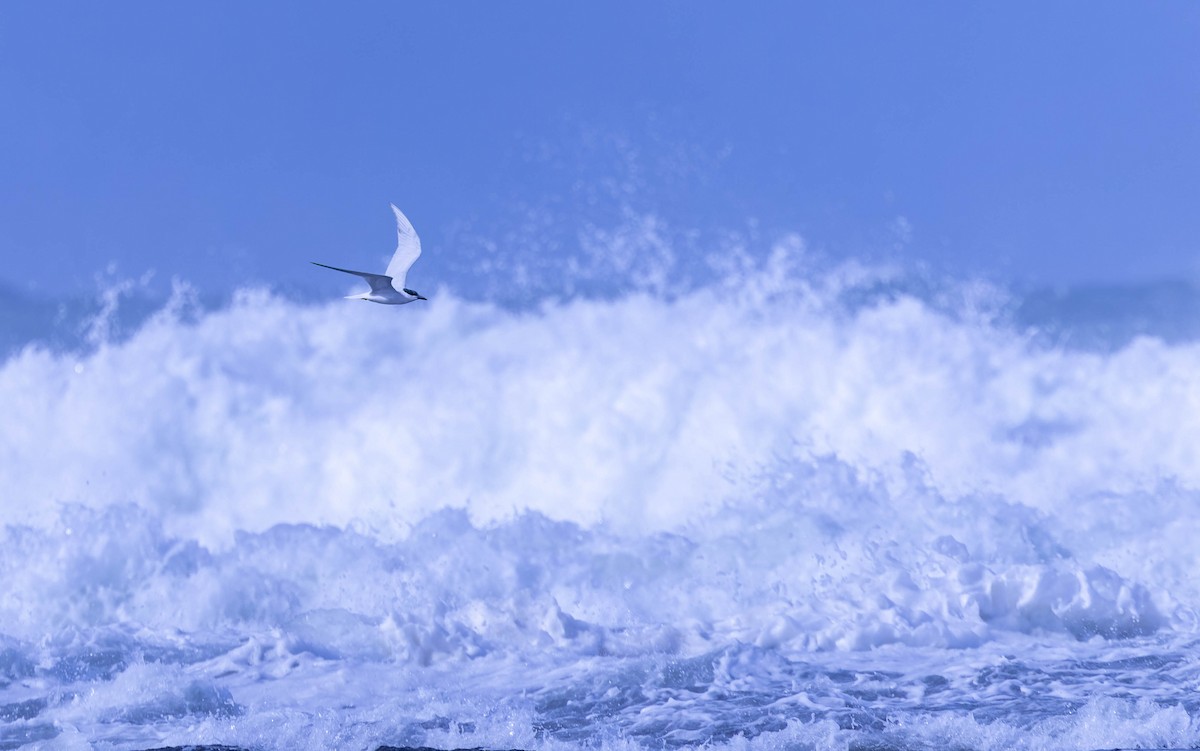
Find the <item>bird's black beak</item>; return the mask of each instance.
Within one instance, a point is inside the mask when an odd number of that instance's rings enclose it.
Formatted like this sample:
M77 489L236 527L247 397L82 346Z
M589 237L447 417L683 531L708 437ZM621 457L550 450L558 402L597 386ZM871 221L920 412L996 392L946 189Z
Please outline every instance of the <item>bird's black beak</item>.
M417 297L418 300L426 300L427 302L427 298L419 295Z

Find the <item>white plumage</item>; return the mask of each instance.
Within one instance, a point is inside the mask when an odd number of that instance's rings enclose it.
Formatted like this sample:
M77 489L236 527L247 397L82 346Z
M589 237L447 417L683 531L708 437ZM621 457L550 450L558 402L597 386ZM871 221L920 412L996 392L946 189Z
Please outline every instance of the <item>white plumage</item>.
M408 271L421 254L420 240L410 221L393 203L391 207L397 220L397 246L384 274L357 271L331 266L313 261L312 264L361 277L371 285L370 292L349 296L345 299L360 299L377 303L397 305L427 299L415 291L407 288L406 279Z

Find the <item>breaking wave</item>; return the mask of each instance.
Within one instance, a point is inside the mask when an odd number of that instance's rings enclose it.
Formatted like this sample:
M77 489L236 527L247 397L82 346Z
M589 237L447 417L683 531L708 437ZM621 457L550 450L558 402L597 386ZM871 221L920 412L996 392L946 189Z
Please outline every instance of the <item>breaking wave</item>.
M371 747L384 743L547 747L730 744L736 747L872 747L1067 748L1198 742L1197 707L1178 700L1179 681L1195 683L1200 517L1200 343L1141 335L1107 348L1065 348L1013 318L1007 298L987 285L957 284L916 292L871 266L802 267L782 248L766 263L687 289L554 299L516 308L439 293L424 308L300 302L249 289L218 310L201 309L184 290L124 338L100 336L77 348L25 347L1 364L0 487L0 747L107 740L122 748L204 742L268 748ZM1119 691L1096 691L1115 674L1126 679Z

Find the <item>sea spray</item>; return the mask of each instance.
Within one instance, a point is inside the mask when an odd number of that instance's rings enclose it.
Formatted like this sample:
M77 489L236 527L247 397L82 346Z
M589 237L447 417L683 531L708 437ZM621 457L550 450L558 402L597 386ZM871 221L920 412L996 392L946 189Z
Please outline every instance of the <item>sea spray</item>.
M439 292L422 311L294 301L249 289L219 310L171 305L126 336L59 351L30 345L0 365L0 389L9 417L1 424L0 717L4 745L111 741L117 749L204 742L260 748L318 748L427 743L442 746L657 746L1070 748L1197 743L1196 708L1179 689L1195 685L1197 490L1200 344L1143 337L1106 349L1063 349L1006 315L1004 295L984 285L953 285L920 293L865 265L798 271L782 254L764 268L673 293L640 291L511 308Z

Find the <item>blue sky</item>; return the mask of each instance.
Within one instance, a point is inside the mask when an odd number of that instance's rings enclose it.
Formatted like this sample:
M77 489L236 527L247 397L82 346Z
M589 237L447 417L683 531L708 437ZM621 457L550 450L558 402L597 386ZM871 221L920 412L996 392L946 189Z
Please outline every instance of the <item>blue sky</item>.
M322 289L339 285L306 263L312 259L352 266L378 262L392 247L389 200L403 207L422 234L427 254L410 280L422 290L455 280L471 242L493 237L497 246L528 241L531 215L560 240L539 249L551 269L581 224L613 225L627 212L653 214L681 232L797 232L830 256L887 257L951 270L1049 284L1194 279L1200 266L1200 6L1193 3L715 3L709 2L517 3L98 3L16 0L0 7L0 283L34 294L60 282L88 290L99 271L114 263L119 275L180 276L209 291L272 278L283 288ZM912 230L901 244L894 231L901 216Z

